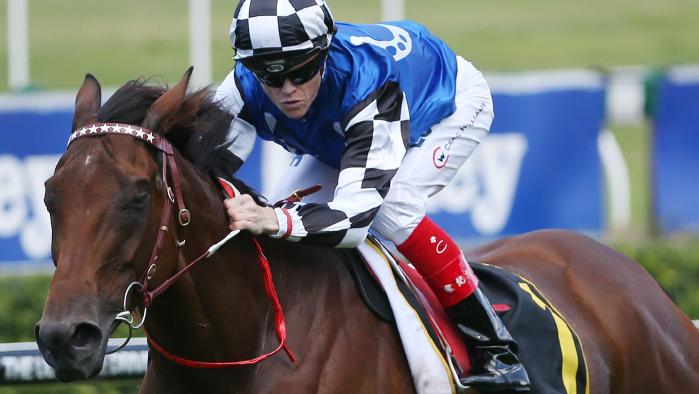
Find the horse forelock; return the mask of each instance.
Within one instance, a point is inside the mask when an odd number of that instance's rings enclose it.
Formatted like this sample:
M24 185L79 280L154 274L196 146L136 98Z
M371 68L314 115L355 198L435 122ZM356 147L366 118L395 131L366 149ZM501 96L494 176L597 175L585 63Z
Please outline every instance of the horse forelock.
M206 87L188 94L177 112L168 117L162 125L162 129L168 131L164 135L180 153L187 160L205 176L212 178L221 177L233 182L246 194L251 194L259 200L259 194L243 182L233 176L243 162L228 149L232 141L227 134L233 117L214 97L214 90ZM147 79L130 80L116 91L102 107L98 114L98 121L141 125L150 106L167 91L166 87L151 85Z

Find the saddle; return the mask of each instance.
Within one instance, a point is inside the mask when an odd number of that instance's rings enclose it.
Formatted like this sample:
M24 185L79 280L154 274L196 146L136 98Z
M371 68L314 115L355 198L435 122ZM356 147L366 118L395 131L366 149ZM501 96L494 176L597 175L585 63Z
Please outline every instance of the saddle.
M517 340L521 359L530 377L534 393L550 393L583 394L587 388L588 373L580 341L573 329L531 282L500 267L476 262L469 262L480 281L480 286L512 335ZM459 333L424 280L414 268L391 253L377 238L370 236L367 242L375 245L373 249L389 255L388 259L393 259L392 271L402 295L418 316L432 341L438 348L449 368L453 379L452 392L459 392L458 377L466 377L470 370L469 344L463 342L466 338ZM391 324L396 324L395 312L386 292L377 279L366 256L360 249L340 251L344 262L355 281L357 289L367 307L380 319Z

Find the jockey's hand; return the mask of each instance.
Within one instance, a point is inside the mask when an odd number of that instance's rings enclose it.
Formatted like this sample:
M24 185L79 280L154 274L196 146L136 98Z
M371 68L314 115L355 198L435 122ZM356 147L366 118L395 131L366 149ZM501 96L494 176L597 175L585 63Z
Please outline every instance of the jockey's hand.
M224 200L224 205L230 221L229 228L232 230L247 230L256 235L263 234L275 234L279 229L277 218L273 208L258 206L250 195L244 194L237 197L230 198Z

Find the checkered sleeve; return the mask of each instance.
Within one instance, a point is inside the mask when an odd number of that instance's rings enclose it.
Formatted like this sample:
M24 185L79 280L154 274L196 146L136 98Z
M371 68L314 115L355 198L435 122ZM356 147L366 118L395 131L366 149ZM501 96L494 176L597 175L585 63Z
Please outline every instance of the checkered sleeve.
M228 149L237 157L244 161L248 158L254 146L256 139L256 131L253 125L246 120L247 107L243 98L240 82L234 69L217 88L215 98L226 109L233 114L234 117L230 124L228 136L226 143L229 147Z
M405 95L396 82L388 82L350 110L343 123L345 132L346 148L342 156L338 182L333 201L324 204L314 203L295 203L286 205L280 214L286 215L286 234L289 240L340 247L353 247L359 244L364 238L389 189L391 179L399 167L405 154L409 136L409 112Z

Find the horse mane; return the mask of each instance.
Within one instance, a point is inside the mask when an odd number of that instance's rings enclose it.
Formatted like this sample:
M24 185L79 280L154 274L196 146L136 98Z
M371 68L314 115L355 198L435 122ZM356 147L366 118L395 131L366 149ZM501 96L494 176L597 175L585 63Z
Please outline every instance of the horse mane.
M232 182L244 193L252 195L259 203L262 199L256 191L233 175L242 164L242 160L233 154L228 148L235 141L227 136L233 117L214 97L215 91L208 86L187 95L179 111L166 119L162 127L168 130L164 137L199 171L214 180L220 177ZM141 125L149 107L167 91L167 87L148 84L149 80L140 78L126 83L116 91L100 109L97 121Z

